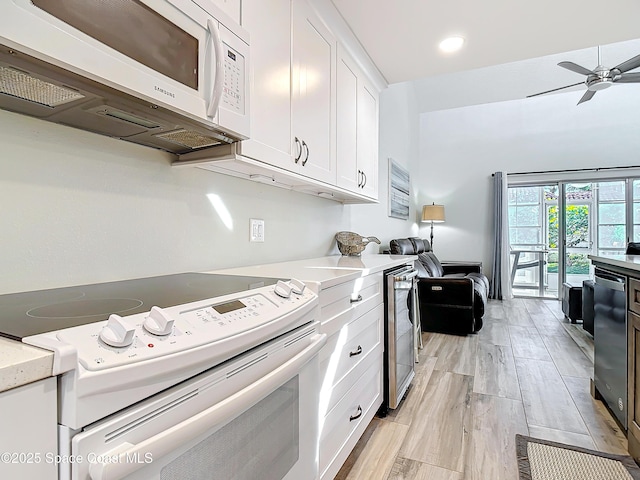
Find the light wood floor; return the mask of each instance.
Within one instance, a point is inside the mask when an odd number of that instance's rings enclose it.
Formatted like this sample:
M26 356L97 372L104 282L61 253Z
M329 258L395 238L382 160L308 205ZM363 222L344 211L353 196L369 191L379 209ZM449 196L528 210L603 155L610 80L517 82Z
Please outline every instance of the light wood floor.
M590 380L593 370L593 340L579 325L573 325L563 317L559 301L543 299L514 299L506 302L491 301L484 319L485 325L478 334L464 337L431 333L423 333L424 344L411 388L399 409L384 418L375 417L336 478L352 480L513 480L518 478L515 450L516 433L618 454L627 454L626 439L606 408L590 396Z

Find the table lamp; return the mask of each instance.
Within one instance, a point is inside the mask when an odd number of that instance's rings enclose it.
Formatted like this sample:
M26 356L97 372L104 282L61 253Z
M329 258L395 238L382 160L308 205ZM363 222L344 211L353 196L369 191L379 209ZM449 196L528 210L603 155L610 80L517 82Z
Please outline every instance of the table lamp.
M431 205L424 205L422 209L422 222L426 222L430 221L431 225L430 242L433 249L433 223L441 223L445 221L445 211L443 205L437 205L434 203Z

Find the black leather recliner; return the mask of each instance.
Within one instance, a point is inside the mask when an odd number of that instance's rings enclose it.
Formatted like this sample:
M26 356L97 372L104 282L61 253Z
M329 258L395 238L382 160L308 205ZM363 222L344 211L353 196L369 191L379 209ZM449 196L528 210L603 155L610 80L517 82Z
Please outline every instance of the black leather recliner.
M417 255L418 259L415 265L418 272L418 295L422 330L463 335L479 331L482 327L489 289L489 281L481 271L480 263L463 264L464 262L441 263L435 255L428 240L412 237L413 238L395 239L390 242L390 254Z

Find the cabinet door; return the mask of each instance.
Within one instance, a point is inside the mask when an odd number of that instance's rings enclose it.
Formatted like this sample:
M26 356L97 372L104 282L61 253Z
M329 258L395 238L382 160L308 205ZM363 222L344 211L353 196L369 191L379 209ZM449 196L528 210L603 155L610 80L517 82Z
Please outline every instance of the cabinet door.
M377 91L367 80L364 74L358 67L355 62L340 46L338 49L336 94L337 98L337 184L351 191L366 195L374 199L378 199L378 96Z
M8 462L0 462L0 479L57 479L57 467L52 456L58 453L57 428L57 385L56 378L52 377L0 393L0 407L3 413L2 430L0 437L0 452L7 452L13 455Z
M240 0L213 0L214 4L215 4L223 11L233 19L236 23L240 24L241 20L241 9Z
M630 453L636 461L640 460L640 316L629 311L627 322L627 351L628 357L627 366L628 382L627 386L628 390L628 418L627 423L628 431L627 435L628 439L628 448Z
M251 129L250 140L243 141L240 146L242 155L290 170L295 168L292 155L291 113L291 0L243 0L243 26L250 32L252 61L251 78Z
M337 185L351 191L360 193L360 188L363 177L358 165L357 132L358 88L358 75L355 63L339 45L338 51L336 92L337 100L336 109L337 113L336 120L337 131L336 135L337 151Z
M357 154L358 167L363 177L361 184L362 193L372 198L378 199L378 92L363 78L361 78L358 85L357 140L358 149Z
M335 161L335 131L334 127L335 109L335 76L333 72L335 62L336 40L306 0L293 0L293 14L292 95L292 127L293 137L292 148L296 159L301 152L298 162L300 174L333 184L336 180Z

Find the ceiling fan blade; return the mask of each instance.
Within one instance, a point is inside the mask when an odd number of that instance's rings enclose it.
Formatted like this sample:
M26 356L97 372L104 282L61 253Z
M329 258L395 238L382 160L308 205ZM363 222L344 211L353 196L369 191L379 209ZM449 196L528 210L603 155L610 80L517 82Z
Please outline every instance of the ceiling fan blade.
M572 62L566 61L565 61L558 63L558 67L559 66L574 72L577 73L585 75L593 75L596 73L592 71L587 69L586 68Z
M553 92L572 87L585 84L583 83L585 82L578 82L578 83L561 87L546 91L530 95L529 95L525 98L529 98Z
M640 67L640 55L638 55L620 64L612 69L613 70L617 70L621 73L623 73L636 68Z
M588 90L587 90L583 96L581 98L577 105L578 105L589 100L595 95L596 91Z
M625 74L624 74L616 80L614 80L614 83L640 83L640 73L627 73Z

